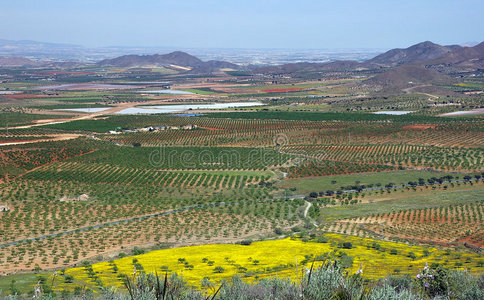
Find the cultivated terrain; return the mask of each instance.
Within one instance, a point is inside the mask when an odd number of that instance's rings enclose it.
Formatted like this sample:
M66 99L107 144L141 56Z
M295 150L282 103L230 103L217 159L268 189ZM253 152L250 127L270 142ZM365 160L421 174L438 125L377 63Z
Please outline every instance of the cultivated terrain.
M34 286L41 286L44 293L85 295L87 290L96 293L113 286L125 291L126 276L155 273L180 274L191 287L213 295L222 282L238 274L246 283L279 276L299 282L302 269L325 265L328 258L338 261L344 272L361 274L367 284L387 276L414 276L427 266L468 272L471 276L483 274L484 154L484 42L473 47L445 46L424 42L405 49L394 49L365 61L335 61L327 63L296 63L268 66L241 65L217 60L205 61L181 51L157 55L129 55L92 62L44 62L22 57L0 57L0 277L1 295L34 293Z

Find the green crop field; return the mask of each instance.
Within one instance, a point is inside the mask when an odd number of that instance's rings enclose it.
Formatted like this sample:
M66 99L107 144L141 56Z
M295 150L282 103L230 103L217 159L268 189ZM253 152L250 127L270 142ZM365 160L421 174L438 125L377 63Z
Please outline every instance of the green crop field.
M290 179L279 182L278 185L284 188L296 188L298 193L307 193L315 191L326 190L332 189L336 190L343 187L358 185L375 185L379 183L384 185L391 182L397 185L406 184L410 181L414 181L420 178L426 179L434 177L440 177L448 175L457 176L464 174L461 174L429 171L409 170L403 170L401 171L391 171L372 173L357 174L313 177L297 179Z

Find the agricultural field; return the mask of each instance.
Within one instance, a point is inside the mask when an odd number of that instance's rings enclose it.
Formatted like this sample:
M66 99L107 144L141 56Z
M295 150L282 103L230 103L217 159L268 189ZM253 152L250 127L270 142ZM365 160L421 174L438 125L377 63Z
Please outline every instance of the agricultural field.
M293 188L298 192L307 194L314 191L316 186L321 191L332 190L336 190L340 189L345 190L354 188L354 186L360 186L372 187L383 186L388 183L391 182L397 185L406 185L410 181L420 178L426 181L432 178L447 176L451 175L457 177L460 175L464 177L466 173L449 173L421 170L399 170L401 171L371 172L362 174L325 176L291 179L279 182L278 185L282 188L288 189Z
M463 79L461 84L438 86L450 94L438 97L417 91L397 95L376 93L374 87L364 84L366 76L373 76L373 71L322 74L312 73L274 77L242 71L227 71L211 76L183 73L176 66L139 68L84 66L61 71L42 66L34 70L0 69L5 78L0 85L0 139L0 297L18 292L31 297L34 285L41 284L45 292L58 295L80 294L88 290L98 295L112 286L125 293L126 276L133 279L152 273L178 275L198 291L211 294L215 287L237 275L245 282L255 283L274 277L287 278L299 285L302 271L323 266L329 258L336 260L347 275L361 274L367 286L386 276L414 276L428 264L474 275L484 274L482 217L484 210L484 131L482 115L440 116L448 111L479 109L482 105L482 96L465 96L464 90L482 88L479 79ZM181 105L232 104L242 105L220 109L188 109L166 112ZM403 115L374 114L376 111L410 111ZM142 107L149 107L149 113L125 113L138 111Z
M480 201L476 203L445 206L435 208L429 208L413 210L406 210L383 214L379 214L365 218L357 218L349 221L339 228L344 231L354 224L371 231L378 235L388 235L394 238L405 238L424 241L427 240L433 240L445 243L454 242L465 242L480 248L484 245L484 233L481 228L482 224L483 205Z
M403 244L335 234L328 234L318 236L300 236L278 240L247 243L232 245L220 244L186 247L158 250L129 257L113 259L107 262L90 264L86 263L79 267L62 270L54 279L50 273L45 275L46 279L54 282L52 286L54 290L74 292L74 288L79 285L84 285L93 290L106 286L115 286L122 289L124 276L132 276L136 273L154 273L175 272L182 275L188 284L200 288L206 288L212 285L216 286L235 275L239 276L250 282L273 276L289 277L296 281L300 280L300 272L307 268L316 267L329 257L336 257L346 270L353 273L361 269L364 277L370 279L392 274L404 274L417 272L429 264L440 264L460 269L465 268L476 275L483 269L483 259L479 255L468 253L443 251L432 247L410 246Z

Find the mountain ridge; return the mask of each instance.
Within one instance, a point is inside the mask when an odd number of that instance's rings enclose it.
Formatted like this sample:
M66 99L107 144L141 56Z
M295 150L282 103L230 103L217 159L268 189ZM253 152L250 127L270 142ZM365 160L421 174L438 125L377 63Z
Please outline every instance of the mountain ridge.
M239 69L238 65L229 62L223 61L212 60L205 62L194 56L182 51L176 51L165 54L143 55L125 55L111 59L106 59L96 63L101 66L124 67L145 67L149 66L166 67L173 65L190 68L190 72L205 73L209 73L218 71L221 69L226 68Z
M0 66L5 67L17 67L30 66L34 66L38 65L38 63L25 57L12 56L10 57L0 57Z
M425 41L403 49L399 48L392 49L364 62L364 64L388 67L393 67L406 64L422 62L434 60L463 47L456 45L442 46L429 41Z

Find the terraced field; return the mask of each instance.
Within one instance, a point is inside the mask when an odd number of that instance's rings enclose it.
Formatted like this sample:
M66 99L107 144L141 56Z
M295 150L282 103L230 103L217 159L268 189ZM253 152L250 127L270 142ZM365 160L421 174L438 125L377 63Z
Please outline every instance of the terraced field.
M163 187L210 187L218 189L242 188L249 184L257 184L267 178L259 172L249 171L232 172L220 171L164 171L160 170L131 168L102 164L70 162L66 163L49 164L51 165L39 168L25 175L25 179L48 181L74 181L86 183L95 183L127 185L151 185Z
M366 230L378 236L386 236L390 238L406 239L415 241L426 242L432 241L444 244L467 242L481 249L484 244L484 233L482 229L484 204L481 202L448 206L441 206L437 208L429 208L413 210L406 210L382 214L379 214L340 221L334 226L329 228L329 231L346 232L352 231L353 229Z
M469 149L457 147L451 148L431 146L401 145L382 144L378 145L335 145L321 146L317 145L303 146L286 146L280 149L282 152L296 155L300 155L317 160L324 160L340 162L354 162L362 164L382 165L404 167L433 168L437 170L470 171L480 171L484 170L483 166L484 158L484 150L481 148L471 148Z

